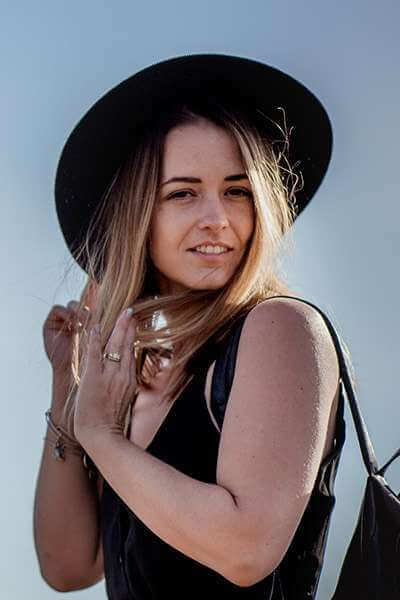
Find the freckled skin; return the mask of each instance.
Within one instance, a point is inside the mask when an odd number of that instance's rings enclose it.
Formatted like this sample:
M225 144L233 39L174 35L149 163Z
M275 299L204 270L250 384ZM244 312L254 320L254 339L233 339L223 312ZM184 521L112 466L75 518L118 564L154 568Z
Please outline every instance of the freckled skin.
M166 137L162 166L161 184L173 177L196 177L202 182L172 182L160 187L157 204L152 218L150 255L157 272L161 292L165 293L187 289L212 290L222 287L234 273L246 249L254 227L254 210L250 183L246 177L238 181L226 181L225 178L237 174L245 173L244 165L236 142L229 132L204 119L200 119L195 123L178 126L171 130ZM234 249L223 255L207 259L187 250L207 240L224 243Z

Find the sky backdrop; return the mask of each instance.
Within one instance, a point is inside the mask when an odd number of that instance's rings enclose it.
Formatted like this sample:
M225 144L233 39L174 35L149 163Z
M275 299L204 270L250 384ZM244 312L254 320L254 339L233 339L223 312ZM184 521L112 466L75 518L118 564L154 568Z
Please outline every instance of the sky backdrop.
M314 91L328 109L334 128L334 148L331 167L314 200L299 218L293 230L295 251L285 264L291 288L326 311L350 348L357 378L358 397L381 464L400 446L400 407L398 387L400 326L399 322L400 192L399 174L400 38L398 31L400 5L397 0L279 1L192 0L163 2L50 0L0 2L0 130L2 291L0 295L3 434L0 439L3 480L0 515L3 540L0 551L2 599L50 600L59 595L41 579L34 550L32 531L33 498L45 430L44 413L50 403L51 372L42 347L41 327L53 303L64 303L77 296L84 279L78 269L69 269L70 259L57 223L53 194L54 177L59 155L71 128L100 95L136 71L156 61L183 54L206 52L234 54L264 61L292 75ZM356 521L366 477L349 412L346 407L347 439L336 482L336 502L317 599L326 600L332 594L342 559ZM104 582L86 590L62 595L67 600L105 599ZM387 473L388 480L397 492L400 488L400 469L396 464Z

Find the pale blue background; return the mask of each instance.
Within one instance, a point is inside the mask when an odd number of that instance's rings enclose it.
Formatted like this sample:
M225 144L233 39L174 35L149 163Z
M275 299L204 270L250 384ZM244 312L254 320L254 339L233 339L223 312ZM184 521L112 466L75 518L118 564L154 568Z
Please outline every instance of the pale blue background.
M41 580L33 548L32 531L33 496L44 431L44 410L49 406L50 370L42 349L41 325L52 304L75 297L83 280L76 271L65 279L63 275L69 259L57 224L52 193L56 162L67 135L86 109L107 89L149 63L184 53L214 52L238 54L266 61L299 78L323 100L331 116L336 137L331 169L315 199L295 225L296 253L287 265L292 286L302 295L326 309L350 346L358 379L358 394L381 463L400 446L398 377L399 363L399 256L400 252L399 155L399 4L397 0L281 1L254 0L247 2L221 0L150 2L51 0L35 2L0 2L0 101L1 237L0 242L3 287L0 298L1 315L2 425L1 450L3 481L1 497L1 598L47 600L58 595ZM322 600L329 598L357 515L365 478L351 421L348 417L348 437L337 480L337 500L318 597ZM63 596L67 598L105 599L103 582L91 589ZM395 489L400 489L400 470L396 466L387 474Z

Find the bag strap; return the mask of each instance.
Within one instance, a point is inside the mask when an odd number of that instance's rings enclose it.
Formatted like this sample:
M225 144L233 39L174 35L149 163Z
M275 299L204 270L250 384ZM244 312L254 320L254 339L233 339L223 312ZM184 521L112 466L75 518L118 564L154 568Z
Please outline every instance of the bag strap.
M350 377L345 357L340 340L331 322L322 310L312 303L303 299L291 296L282 295L269 298L269 299L282 298L286 298L299 301L309 305L319 312L327 326L335 346L339 362L341 385L345 390L352 414L364 464L369 475L378 474L383 475L384 471L389 465L400 453L400 448L379 472L377 460L371 440L357 401L356 395L352 381ZM234 340L238 341L238 335L234 335ZM240 335L241 327L235 333Z

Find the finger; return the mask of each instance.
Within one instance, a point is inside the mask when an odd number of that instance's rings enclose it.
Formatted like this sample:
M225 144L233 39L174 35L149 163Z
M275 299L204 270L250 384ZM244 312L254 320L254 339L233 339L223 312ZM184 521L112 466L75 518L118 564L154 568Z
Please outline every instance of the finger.
M125 338L131 319L132 313L131 309L127 309L121 313L117 320L111 335L106 345L105 352L116 352L121 353L124 346L124 342Z
M73 320L75 326L78 331L82 330L86 330L90 323L90 320L92 316L89 309L86 307L81 308L81 307L76 309Z
M85 314L90 311L89 307L85 305L82 305L82 303L74 300L72 300L67 303L67 308L74 313Z
M79 330L79 331L88 332L89 330L92 319L92 315L89 310L82 309L77 316L77 326Z
M68 310L62 306L57 305L53 306L46 319L43 325L45 329L49 329L61 331L68 328L68 324L70 320L71 316Z
M90 316L91 312L91 310L89 306L85 304L84 306L83 304L82 311L86 316Z
M132 316L132 309L127 309L121 313L106 346L103 365L103 372L110 375L120 369L121 361L127 351L124 347L125 346L124 342ZM110 354L115 353L121 360L118 361L106 356L108 352Z
M88 326L91 314L89 307L80 305L82 303L73 300L67 303L67 307L71 314L71 321L74 332L76 333L84 329Z
M82 292L80 299L81 303L85 303L85 304L89 309L94 307L96 298L97 288L97 284L92 280L88 280Z
M101 342L100 329L99 325L94 326L90 332L88 345L87 349L85 365L84 372L90 371L96 373L100 373L102 369L102 363Z
M64 320L69 318L69 313L68 309L61 305L54 305L49 312L46 320Z
M124 371L128 373L135 374L136 370L136 365L134 349L134 343L137 338L137 324L136 319L132 318L129 324L126 334L124 342L124 346L121 361L121 367Z
M77 333L77 329L76 323L75 312L74 307L77 301L71 301L67 303L66 307L62 307L65 312L64 322L63 329L70 334Z

